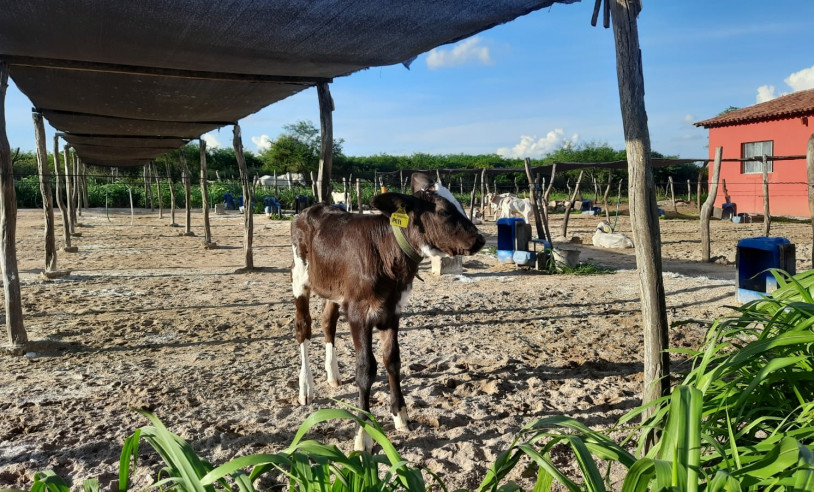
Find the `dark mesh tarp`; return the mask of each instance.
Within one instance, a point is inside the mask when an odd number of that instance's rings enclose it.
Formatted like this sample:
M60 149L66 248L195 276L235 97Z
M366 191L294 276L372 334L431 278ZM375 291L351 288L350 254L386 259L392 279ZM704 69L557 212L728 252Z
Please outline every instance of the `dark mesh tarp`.
M571 3L576 0L439 0L370 2L345 0L255 1L203 1L101 2L94 0L0 0L0 55L9 63L11 77L54 127L67 134L119 136L165 136L191 138L244 117L319 82L369 67L404 62L439 45L453 42L553 3ZM150 145L95 145L93 155L87 141L75 148L85 161L103 164L107 158L120 166L127 151L148 158ZM267 79L272 76L299 78L293 83L278 83ZM140 157L131 159L132 166L143 162ZM190 72L167 74L166 70ZM156 153L164 147L151 147Z

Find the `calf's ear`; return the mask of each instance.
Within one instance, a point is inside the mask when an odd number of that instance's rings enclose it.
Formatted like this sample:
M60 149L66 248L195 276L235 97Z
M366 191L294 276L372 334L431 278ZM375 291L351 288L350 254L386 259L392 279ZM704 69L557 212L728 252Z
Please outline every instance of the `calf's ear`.
M417 199L408 195L397 193L386 193L374 196L371 201L371 205L382 212L386 215L389 216L400 208L402 208L406 211L414 210Z

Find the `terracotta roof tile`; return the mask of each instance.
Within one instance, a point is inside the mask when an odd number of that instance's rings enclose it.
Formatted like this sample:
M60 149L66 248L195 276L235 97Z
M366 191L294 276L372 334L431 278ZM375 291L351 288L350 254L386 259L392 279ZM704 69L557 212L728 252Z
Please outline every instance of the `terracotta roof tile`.
M782 96L766 102L740 109L705 120L694 123L695 126L702 126L706 128L736 125L778 119L785 119L804 116L814 116L814 88Z

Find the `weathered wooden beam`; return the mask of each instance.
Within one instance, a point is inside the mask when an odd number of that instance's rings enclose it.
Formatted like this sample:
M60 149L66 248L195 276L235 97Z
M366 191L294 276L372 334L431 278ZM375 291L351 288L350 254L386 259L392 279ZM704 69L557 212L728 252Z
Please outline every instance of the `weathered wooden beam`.
M35 135L40 190L43 203L45 235L45 260L44 271L46 274L57 269L57 256L55 240L53 203L51 184L51 174L48 166L45 129L43 117L39 112L32 113Z
M535 220L535 226L538 239L544 239L551 242L551 238L547 234L547 232L543 226L544 222L538 206L538 199L536 187L532 178L530 164L530 160L527 156L524 161L526 170L526 174L529 182L529 189L532 209Z
M318 201L326 203L330 203L331 179L333 156L333 136L332 113L335 108L330 92L328 82L320 82L317 86L320 114L321 145L318 178Z
M311 86L321 83L331 82L333 78L277 75L249 74L176 69L83 61L7 55L2 55L0 58L5 59L9 66L56 69L61 70L81 71L175 78L220 81L234 81L285 84Z
M720 175L722 148L717 146L712 171L712 177L709 186L708 195L701 208L700 214L701 232L701 261L705 263L709 263L711 258L710 237L710 220L712 216L714 205L718 190Z
M185 188L185 230L184 235L189 236L193 236L194 234L191 229L191 177L185 153L183 147L179 151L179 157L182 169L184 186Z
M237 160L244 196L244 247L245 269L250 270L254 268L252 242L253 244L253 213L251 203L252 199L248 176L248 171L243 149L240 125L235 124L233 131L233 144Z
M7 136L5 118L5 97L8 85L8 65L0 59L0 244L1 256L0 256L5 304L5 321L8 341L12 348L20 348L28 343L28 336L24 326L21 299L21 291L16 252L16 232L17 210L10 145Z
M208 248L214 247L211 234L209 211L208 182L206 154L206 142L202 137L199 141L200 149L200 182L202 205L202 210L204 226L204 246ZM251 207L245 200L246 194L244 189L244 206Z
M761 158L762 164L762 187L764 211L764 236L768 237L770 234L771 218L769 202L769 191L768 168L768 160L766 154Z
M63 234L64 244L63 251L68 252L76 252L77 248L71 246L70 224L70 220L67 206L63 204L63 197L61 189L62 176L60 170L60 163L59 136L54 136L54 165L56 177L56 188L55 192L57 205L61 213L63 228Z
M72 195L71 190L72 184L70 167L70 163L72 159L72 156L69 145L65 145L63 148L64 169L65 173L64 177L65 181L65 203L69 221L68 223L69 227L69 232L72 236L75 232L75 225L76 219L75 214L73 211L73 203L71 199Z
M635 0L610 0L616 53L616 62L620 100L628 163L631 219L640 287L644 333L644 374L642 403L646 405L669 393L670 387L669 375L668 332L667 314L662 272L660 230L650 154L651 148L644 97L644 81L636 15L642 6ZM654 413L655 407L649 405L642 415L644 421Z
M164 157L165 167L170 197L170 204L171 210L170 217L171 219L170 226L175 227L177 226L175 219L176 204L175 197L174 186L169 159L169 154L165 154Z

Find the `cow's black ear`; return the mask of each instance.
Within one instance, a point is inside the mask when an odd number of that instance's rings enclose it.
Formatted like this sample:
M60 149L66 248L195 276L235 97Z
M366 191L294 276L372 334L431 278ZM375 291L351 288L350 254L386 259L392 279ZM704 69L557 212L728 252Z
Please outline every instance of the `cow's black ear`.
M385 193L383 194L374 196L371 201L371 205L376 209L389 216L400 208L403 208L407 212L415 208L416 198L408 195L397 193Z

